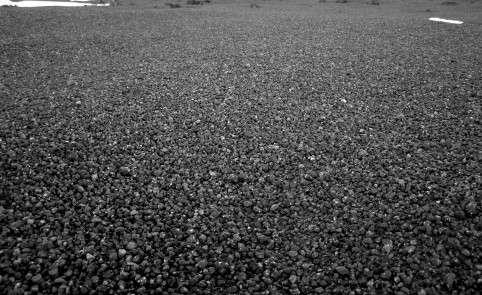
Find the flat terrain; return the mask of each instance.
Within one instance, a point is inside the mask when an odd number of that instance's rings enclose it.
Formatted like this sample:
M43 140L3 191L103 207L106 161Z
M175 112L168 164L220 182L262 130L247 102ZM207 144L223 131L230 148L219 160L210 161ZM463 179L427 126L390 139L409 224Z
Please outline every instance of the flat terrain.
M0 294L187 294L479 294L482 289L482 36L481 1L458 1L456 5L442 5L440 1L382 1L380 6L355 1L347 4L285 1L258 1L259 8L250 8L250 2L221 2L170 9L161 0L157 10L142 2L132 5L123 2L115 8L0 8ZM430 16L465 21L460 25L430 22Z

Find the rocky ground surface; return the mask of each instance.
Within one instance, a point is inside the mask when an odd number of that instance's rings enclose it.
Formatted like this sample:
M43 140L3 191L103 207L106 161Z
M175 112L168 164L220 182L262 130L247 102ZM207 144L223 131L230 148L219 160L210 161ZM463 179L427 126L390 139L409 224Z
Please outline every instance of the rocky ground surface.
M482 36L479 24L467 22L460 26L429 22L425 15L393 13L371 6L353 8L328 4L323 7L278 8L210 5L194 9L158 10L100 9L0 9L0 288L3 294L164 294L479 294L482 289L482 116Z

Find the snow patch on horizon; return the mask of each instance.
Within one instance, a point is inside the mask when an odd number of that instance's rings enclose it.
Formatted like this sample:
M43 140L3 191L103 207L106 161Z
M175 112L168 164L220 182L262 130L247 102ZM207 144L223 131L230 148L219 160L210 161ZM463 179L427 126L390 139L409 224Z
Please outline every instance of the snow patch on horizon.
M464 21L451 20L439 18L429 18L429 20L433 21L449 23L456 24L462 24L463 22Z
M72 2L50 1L25 1L15 2L8 0L0 0L0 6L7 5L21 7L46 7L50 6L63 7L70 7L93 6L109 6L109 4L100 4L88 3ZM77 0L83 2L91 1L92 0Z

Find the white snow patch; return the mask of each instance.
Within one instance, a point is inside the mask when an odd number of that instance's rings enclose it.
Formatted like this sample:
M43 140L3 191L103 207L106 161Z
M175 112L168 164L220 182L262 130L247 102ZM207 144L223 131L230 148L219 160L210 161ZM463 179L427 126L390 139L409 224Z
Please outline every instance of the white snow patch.
M456 24L460 24L464 23L462 21L452 20L445 19L439 18L430 18L429 20L433 21L449 23Z
M5 5L15 6L20 7L43 7L54 6L69 7L92 6L109 6L109 4L101 4L87 3L73 2L51 1L23 1L15 2L8 0L0 0L0 6ZM77 0L83 2L92 1L90 0Z

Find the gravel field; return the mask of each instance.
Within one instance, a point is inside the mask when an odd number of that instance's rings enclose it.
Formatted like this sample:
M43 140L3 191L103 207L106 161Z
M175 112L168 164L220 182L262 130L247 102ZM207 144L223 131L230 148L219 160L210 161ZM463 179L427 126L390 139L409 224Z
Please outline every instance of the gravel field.
M437 15L422 8L329 3L297 5L281 2L260 2L260 9L251 9L248 4L213 4L181 9L85 8L0 9L0 294L470 294L482 294L482 21L473 10L464 14L443 5ZM466 17L462 26L427 21L430 16L445 17Z

